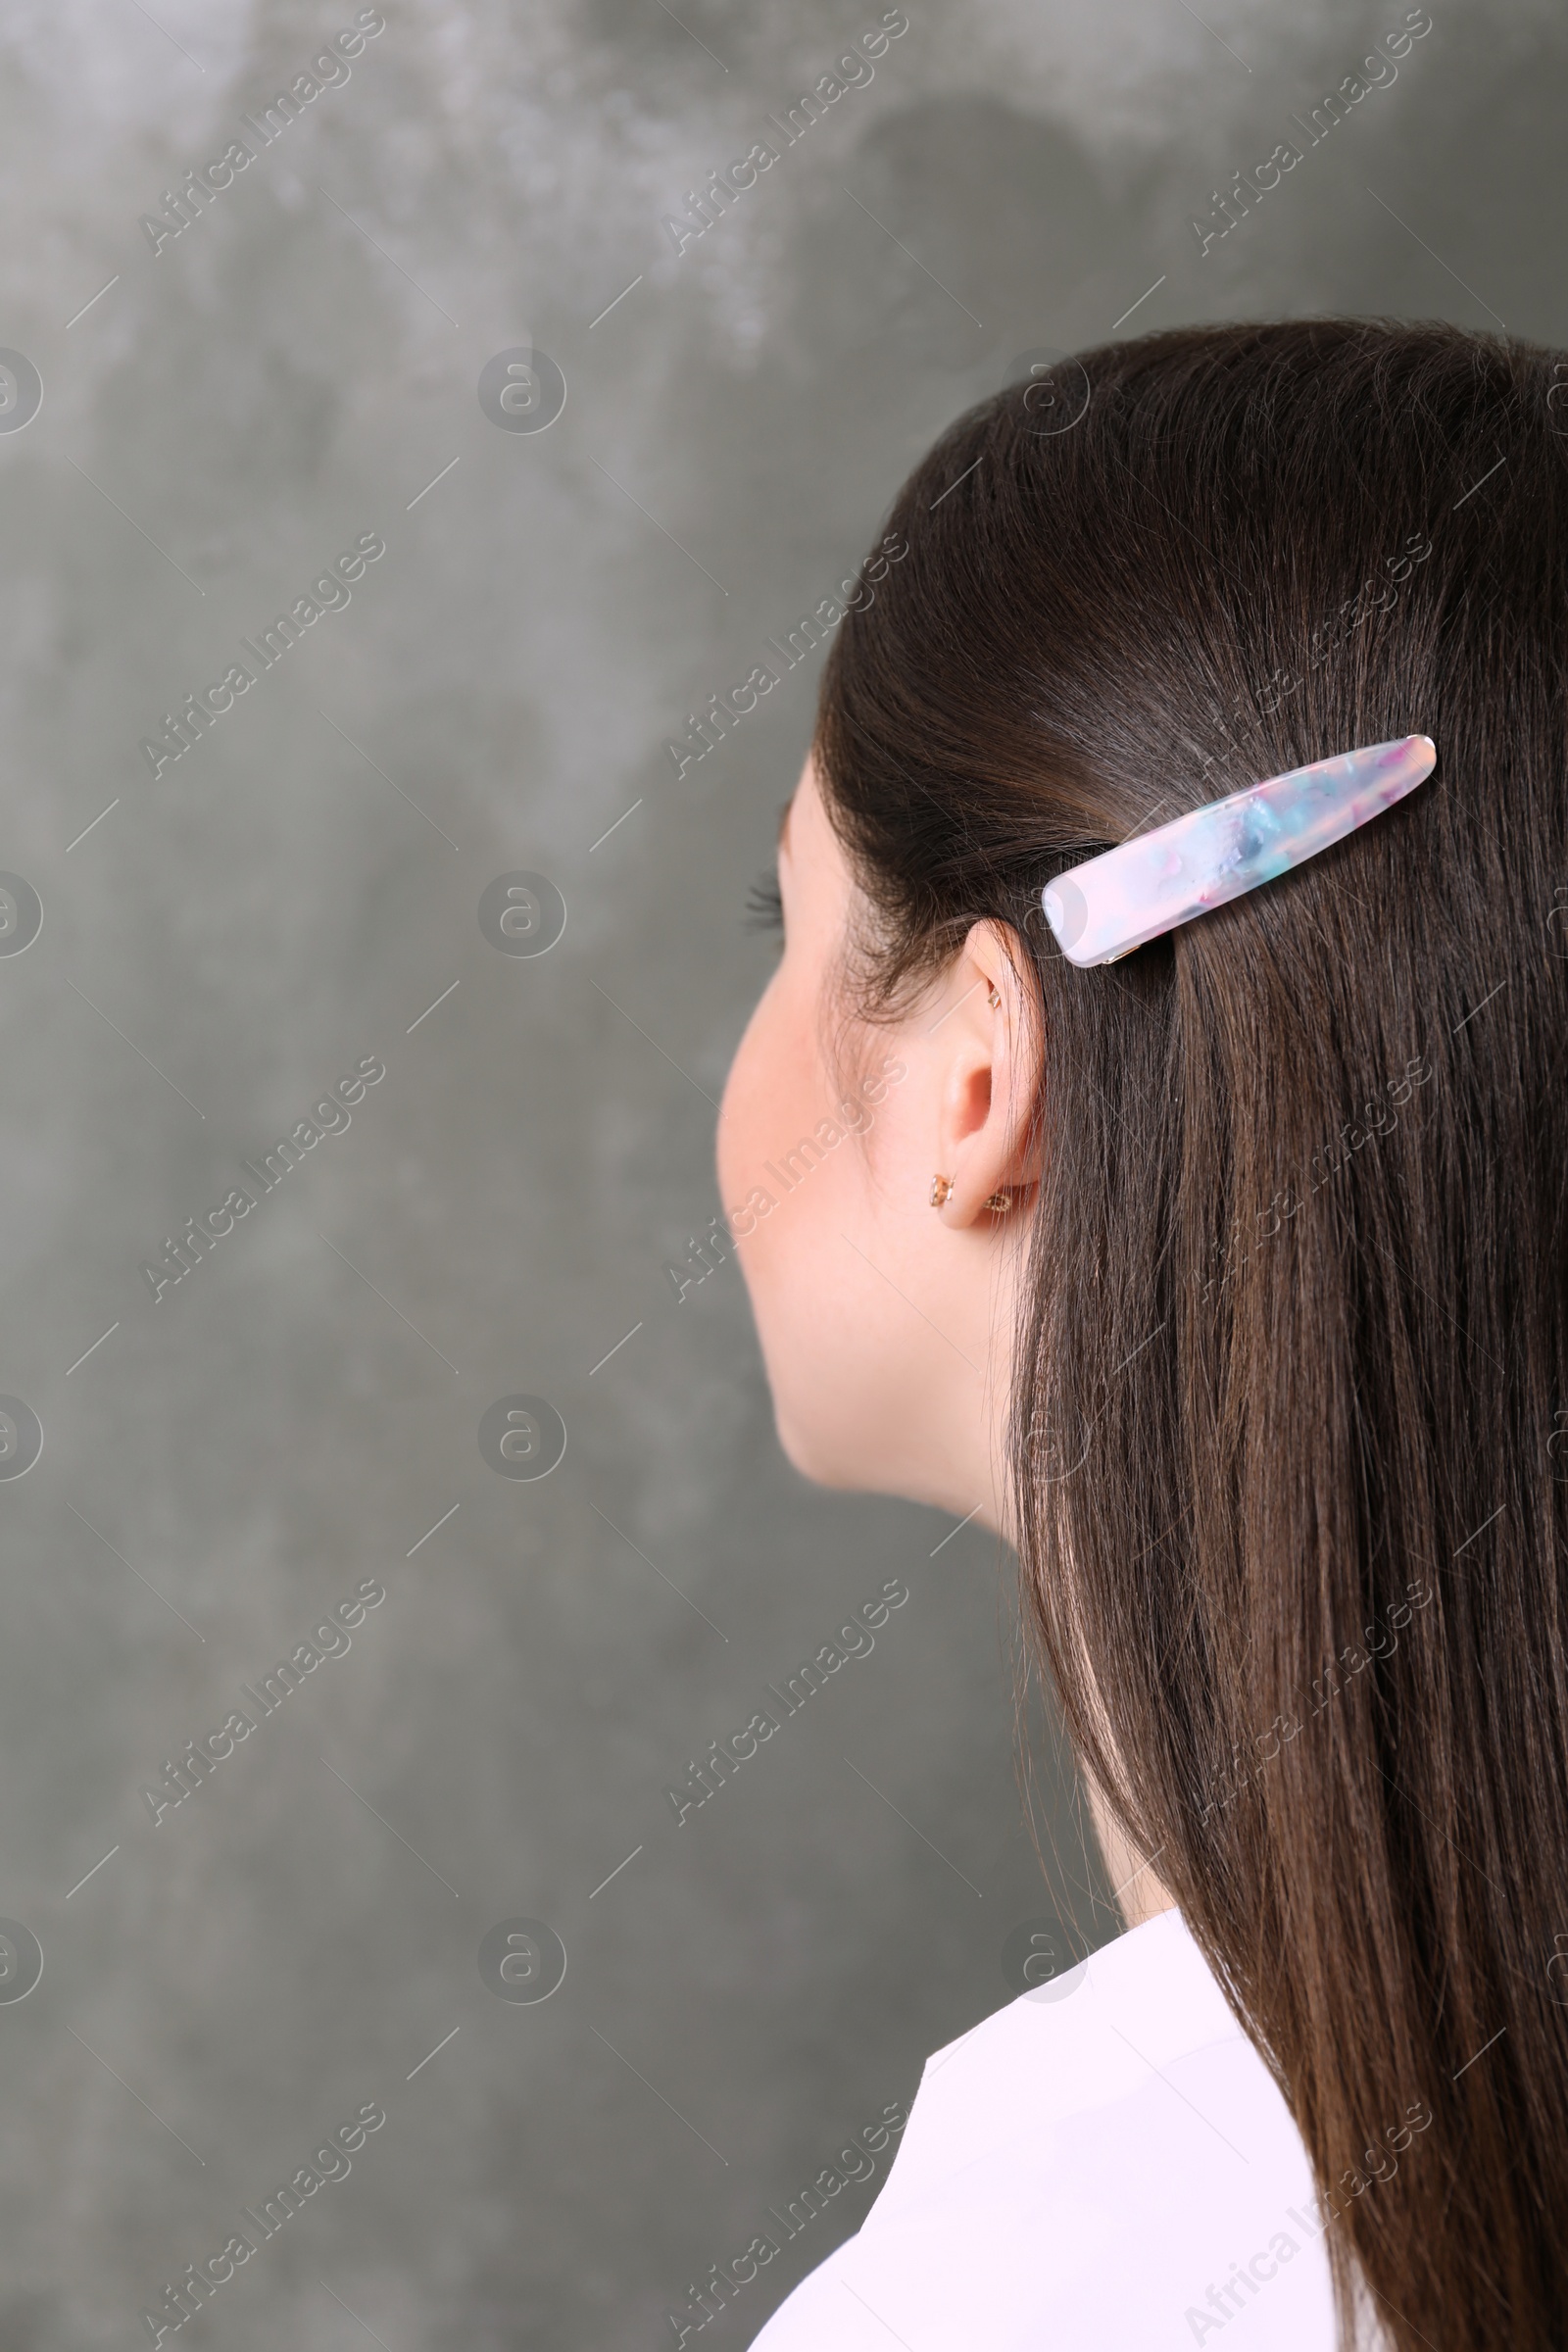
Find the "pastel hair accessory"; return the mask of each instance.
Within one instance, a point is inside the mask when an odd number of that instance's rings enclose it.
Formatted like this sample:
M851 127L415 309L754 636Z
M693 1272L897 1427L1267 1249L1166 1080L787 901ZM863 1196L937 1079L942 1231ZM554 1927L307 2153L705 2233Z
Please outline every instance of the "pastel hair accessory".
M1298 866L1398 802L1430 774L1438 759L1434 742L1422 733L1354 750L1286 772L1215 801L1057 874L1042 891L1042 906L1065 957L1081 967L1108 962Z

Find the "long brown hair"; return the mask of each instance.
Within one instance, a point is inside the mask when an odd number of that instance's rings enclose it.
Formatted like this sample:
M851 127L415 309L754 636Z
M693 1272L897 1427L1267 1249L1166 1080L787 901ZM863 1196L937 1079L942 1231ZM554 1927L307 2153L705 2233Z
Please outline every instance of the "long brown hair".
M815 755L830 812L877 919L858 982L866 1011L889 1010L956 952L976 917L1007 922L1044 1036L1043 1176L1035 1203L1011 1445L1027 1624L1085 1766L1172 1894L1296 2116L1317 2178L1345 2341L1365 2297L1399 2351L1545 2352L1568 2336L1568 366L1536 347L1442 325L1330 319L1186 329L1097 349L973 408L936 443L892 509L910 553L842 624L823 677ZM1068 965L1039 914L1040 888L1057 869L1261 776L1416 730L1436 739L1438 768L1406 801L1306 866L1104 968Z

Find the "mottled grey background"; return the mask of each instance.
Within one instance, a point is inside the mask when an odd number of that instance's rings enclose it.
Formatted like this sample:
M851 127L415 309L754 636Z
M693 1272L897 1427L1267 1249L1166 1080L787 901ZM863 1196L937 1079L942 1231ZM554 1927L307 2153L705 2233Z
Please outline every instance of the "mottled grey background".
M677 259L660 222L880 16L879 7L388 0L386 29L190 229L153 254L138 219L357 14L283 0L13 0L4 23L0 340L42 373L42 411L0 444L0 862L42 896L42 935L0 968L5 1302L0 1380L45 1426L38 1466L0 1492L0 1909L42 1942L42 1983L0 2014L6 2352L145 2343L138 2315L366 2100L388 2123L190 2324L212 2345L406 2352L672 2343L666 2314L917 2077L925 2054L1008 1998L1000 1947L1019 1919L1054 1912L1080 1951L1113 1926L1046 1727L1037 1868L1013 1779L1009 1567L989 1541L917 1508L810 1492L781 1461L736 1269L677 1301L662 1267L714 1211L711 1104L772 950L743 929L743 904L808 743L814 668L804 667L678 782L664 741L856 564L906 466L1020 353L1185 319L1345 308L1568 335L1561 267L1568 46L1554 8L1432 5L1433 31L1233 233L1202 256L1191 221L1404 11L1050 0L909 0L909 30L714 228ZM676 1828L663 1785L891 1575L909 1604L707 1809ZM217 1252L155 1305L136 1268L362 1054L387 1077ZM137 741L364 531L388 553L186 757L152 780ZM187 1802L154 1828L138 1789L366 1576L386 1602ZM569 1430L565 1460L538 1486L494 1476L475 1441L484 1408L514 1392L548 1396ZM497 954L475 920L484 884L515 868L548 873L569 907L564 938L537 962ZM481 1936L518 1914L548 1921L568 1950L566 1981L541 2007L493 1998L475 1966ZM486 360L536 341L564 370L569 398L547 433L500 432L475 398ZM703 2338L736 2348L867 2206L856 2186L793 2243Z

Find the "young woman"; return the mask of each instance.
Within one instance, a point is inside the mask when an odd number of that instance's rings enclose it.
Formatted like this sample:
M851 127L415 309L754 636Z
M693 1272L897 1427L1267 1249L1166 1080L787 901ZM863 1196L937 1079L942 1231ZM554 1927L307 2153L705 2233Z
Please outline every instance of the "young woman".
M1318 320L1183 330L1089 352L970 411L941 439L897 499L889 537L828 659L814 743L779 837L782 955L730 1073L717 1150L787 1455L808 1477L974 1514L1018 1549L1027 1622L1074 1741L1129 1925L1065 1998L1025 1994L929 2061L894 2167L861 2231L793 2292L760 2336L761 2352L983 2352L1203 2344L1544 2352L1568 2334L1568 362L1446 326ZM1318 855L1296 842L1283 871L1096 964L1074 960L1058 876L1266 778L1410 736L1432 739L1436 768ZM875 1117L783 1197L761 1167L865 1090Z

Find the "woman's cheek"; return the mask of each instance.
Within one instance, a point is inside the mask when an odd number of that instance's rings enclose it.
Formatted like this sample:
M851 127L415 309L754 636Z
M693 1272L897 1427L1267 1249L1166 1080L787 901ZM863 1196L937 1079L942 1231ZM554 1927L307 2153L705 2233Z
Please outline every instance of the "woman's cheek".
M754 1187L765 1186L778 1197L779 1184L764 1171L764 1162L789 1150L800 1134L808 1132L824 1106L817 1099L822 1090L815 1074L815 1009L802 979L782 961L759 1002L732 1063L720 1108L716 1142L716 1162L722 1200L733 1206L745 1200Z
M715 1141L716 1169L721 1200L727 1203L740 1203L758 1179L757 1168L761 1153L754 1149L762 1041L759 1034L766 1019L767 991L755 1011L730 1066L721 1102Z

